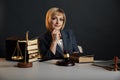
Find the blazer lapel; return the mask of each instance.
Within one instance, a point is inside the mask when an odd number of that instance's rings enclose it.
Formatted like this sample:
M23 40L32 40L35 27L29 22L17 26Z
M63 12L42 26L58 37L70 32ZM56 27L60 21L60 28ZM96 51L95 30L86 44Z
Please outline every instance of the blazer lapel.
M58 43L56 49L60 54L64 55L63 54L63 53L62 49L58 46Z
M68 38L68 37L64 30L61 31L61 32L63 43L63 49L64 51L67 50Z

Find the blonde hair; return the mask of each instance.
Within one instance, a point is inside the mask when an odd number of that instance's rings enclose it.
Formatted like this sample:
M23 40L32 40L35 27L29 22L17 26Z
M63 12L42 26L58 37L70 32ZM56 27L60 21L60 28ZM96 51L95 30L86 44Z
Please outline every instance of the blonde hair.
M65 13L62 9L54 7L54 8L49 9L46 14L46 26L47 30L51 31L52 30L50 24L52 17L57 11L58 15L59 13L63 15L63 24L61 30L64 28L66 22L66 18Z

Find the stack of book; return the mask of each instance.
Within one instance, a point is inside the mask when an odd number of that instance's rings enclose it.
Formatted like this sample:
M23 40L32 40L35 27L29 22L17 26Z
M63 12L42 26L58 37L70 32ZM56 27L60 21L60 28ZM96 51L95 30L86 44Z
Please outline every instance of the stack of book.
M25 40L20 40L17 42L21 45L20 46L24 59L23 61L27 62L31 62L36 61L40 58L40 54L38 44L38 39L36 38L37 39L28 40L28 42Z

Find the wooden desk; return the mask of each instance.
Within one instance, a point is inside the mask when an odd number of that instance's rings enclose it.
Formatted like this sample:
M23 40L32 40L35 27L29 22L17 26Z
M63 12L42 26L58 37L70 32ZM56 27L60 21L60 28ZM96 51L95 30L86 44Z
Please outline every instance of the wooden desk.
M31 68L19 68L14 66L16 66L18 62L12 61L0 61L0 80L120 80L120 71L109 71L104 69L104 68L93 66L92 63L88 63L82 64L76 63L75 66L68 67L62 66L58 66L54 64L57 61L55 60L49 60L51 61L41 62L35 62L33 63L33 67Z

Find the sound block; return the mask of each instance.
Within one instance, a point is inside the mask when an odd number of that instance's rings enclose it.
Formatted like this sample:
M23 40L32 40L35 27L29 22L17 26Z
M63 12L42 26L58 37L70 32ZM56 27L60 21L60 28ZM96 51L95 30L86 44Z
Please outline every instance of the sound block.
M62 61L58 61L57 60L56 65L63 66L74 66L76 64L74 62L70 60L71 61L60 60Z
M21 68L28 68L32 67L32 62L27 63L23 62L19 62L17 66Z

